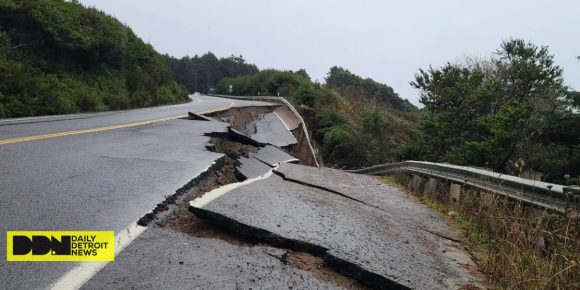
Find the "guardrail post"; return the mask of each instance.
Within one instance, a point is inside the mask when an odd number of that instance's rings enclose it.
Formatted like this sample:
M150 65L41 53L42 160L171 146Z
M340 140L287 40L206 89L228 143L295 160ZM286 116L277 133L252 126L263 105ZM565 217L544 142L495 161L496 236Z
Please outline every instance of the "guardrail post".
M423 182L423 178L417 175L412 175L412 178L408 187L411 192L419 193L421 190L421 189Z
M491 209L494 205L497 198L497 196L491 193L484 191L479 191L479 197L481 208L482 210L486 210Z
M425 186L423 193L425 195L435 195L437 191L438 184L438 180L435 178L429 178Z
M449 196L449 200L451 204L458 204L461 198L461 192L462 188L461 185L452 183L450 186Z

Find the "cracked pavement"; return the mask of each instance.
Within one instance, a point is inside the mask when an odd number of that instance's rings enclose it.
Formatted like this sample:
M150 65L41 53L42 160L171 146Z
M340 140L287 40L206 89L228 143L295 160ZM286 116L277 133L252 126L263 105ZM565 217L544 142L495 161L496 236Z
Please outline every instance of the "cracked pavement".
M191 289L248 289L252 288L269 289L288 289L292 288L303 289L341 289L340 285L317 278L314 273L287 265L280 261L286 250L264 245L252 245L234 244L220 239L192 237L169 229L150 228L117 257L117 261L108 265L84 285L82 289Z
M203 135L207 132L227 132L227 123L176 119L156 123L99 132L4 145L0 146L0 194L2 201L0 213L2 237L0 241L0 248L6 249L6 230L112 230L118 233L153 209L158 204L206 170L224 154L208 152L205 147L210 138ZM272 106L267 102L241 101L203 96L192 97L192 102L185 104L126 111L32 118L0 120L0 138L13 138L37 134L49 134L66 130L80 130L187 114L188 111L200 112L233 105L238 107L253 106ZM6 262L6 250L1 250L0 281L5 289L47 289L66 272L75 267L79 263L35 263L31 262L13 263Z
M412 201L402 193L371 178L342 189L345 196L330 191L287 180L277 175L272 176L235 189L201 207L192 202L189 210L199 217L215 223L232 232L280 247L305 251L323 257L326 265L343 274L354 278L373 288L422 289L449 289L458 288L462 285L477 285L480 280L467 270L473 263L454 241L419 229L434 225L441 229L448 228L446 234L453 235L444 221L416 202ZM349 182L349 174L330 169L305 168L304 166L283 164L278 170L289 173L290 170L303 170L309 178L322 180L324 176L315 173L334 174L336 178L324 182ZM382 198L373 200L374 206L367 204L363 192L381 192ZM364 203L345 197L353 194ZM429 217L425 222L421 221L421 212ZM418 213L419 219L405 219Z
M118 256L115 263L110 263L86 284L83 289L169 288L236 289L254 288L267 289L457 289L468 286L474 289L481 287L481 277L472 272L474 264L457 242L444 236L454 237L454 230L442 219L418 202L409 199L405 194L370 177L363 177L363 181L342 188L342 196L325 188L328 183L314 181L333 174L335 183L349 182L358 176L331 169L320 169L298 165L282 163L276 170L298 179L289 181L278 175L271 175L227 192L202 207L197 207L194 199L189 208L188 223L180 230L163 223L151 227ZM317 266L302 266L289 262L287 256L293 253L305 253L309 260L318 260ZM440 230L438 234L422 230L423 227ZM293 171L304 173L304 179L297 175ZM200 195L212 188L201 189ZM404 218L394 218L402 213ZM347 197L352 194L357 200ZM188 211L185 203L183 210Z
M243 101L235 105L249 110L237 108L231 117L218 114L217 119L192 116L200 120L175 120L94 134L80 135L1 147L2 159L7 166L1 174L10 178L10 182L0 185L5 203L0 216L5 221L3 229L83 229L120 231L138 218L147 229L83 285L82 289L192 289L234 289L245 288L294 289L449 289L482 286L472 261L457 241L456 232L444 219L406 194L371 177L346 173L338 170L291 164L300 160L288 153L288 148L306 148L303 138L296 139L291 130L297 130L300 124L287 108L266 109L269 104ZM78 264L72 263L3 263L0 278L7 288L46 289L61 275ZM85 126L87 122L115 123L105 114L67 120L62 117L32 129L36 132L53 130L58 122L66 122L67 127ZM221 106L229 101L209 98L203 106ZM120 120L146 118L136 112L127 116L111 115ZM195 198L212 196L215 191L220 193L201 207ZM242 128L249 124L255 129L242 133L234 130L232 123ZM151 112L162 115L176 112L164 107ZM21 275L38 277L22 282ZM257 113L251 106L262 106ZM38 144L52 155L38 149ZM26 182L32 174L34 182ZM182 105L170 108L182 110ZM6 124L2 130L12 130Z

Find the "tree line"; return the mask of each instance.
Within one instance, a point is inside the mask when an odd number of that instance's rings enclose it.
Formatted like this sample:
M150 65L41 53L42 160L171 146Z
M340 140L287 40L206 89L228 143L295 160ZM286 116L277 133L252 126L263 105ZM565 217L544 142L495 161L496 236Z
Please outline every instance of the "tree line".
M355 75L346 69L336 66L331 68L324 84L312 82L305 70L293 71L264 70L257 73L221 80L216 87L219 93L228 93L229 86L233 86L233 94L246 95L280 95L288 98L301 109L314 133L314 138L320 145L323 158L328 165L344 168L367 166L379 163L413 159L482 167L500 172L537 178L548 181L567 183L577 182L580 175L580 94L565 84L561 67L554 63L554 57L546 46L541 46L519 39L511 39L503 42L497 51L487 58L467 58L462 62L450 63L438 68L421 69L410 84L420 91L423 107L420 111L407 100L399 97L390 86Z
M577 182L580 174L580 94L566 85L561 67L556 64L548 48L519 39L510 39L503 42L495 53L486 58L468 58L462 61L419 70L410 84L420 91L423 108L419 109L400 96L390 86L354 74L346 69L336 66L330 68L324 83L314 82L304 69L296 71L260 70L241 56L217 57L211 52L198 56L178 58L160 55L116 19L94 8L87 8L76 1L68 2L57 0L7 0L0 2L0 118L124 109L187 101L187 92L218 93L227 94L231 85L235 95L280 95L286 97L300 109L312 131L327 165L343 168L351 168L410 159L434 161L489 168L496 171L517 175L540 175L543 180L566 183Z
M179 59L166 55L164 56L176 77L176 80L186 88L191 93L198 92L209 94L211 88L215 88L219 81L227 77L238 77L243 75L254 74L258 72L257 66L253 64L248 64L241 55L217 58L213 53L209 52L201 56L195 55L192 57L186 56Z
M534 173L542 174L544 180L566 182L569 177L577 178L580 174L580 121L578 93L565 85L562 68L554 63L554 57L546 46L538 46L520 39L511 39L503 42L498 50L488 58L470 59L457 63L449 63L439 68L420 69L411 85L420 90L425 113L416 128L413 141L408 144L402 158L415 159L483 167L515 175Z

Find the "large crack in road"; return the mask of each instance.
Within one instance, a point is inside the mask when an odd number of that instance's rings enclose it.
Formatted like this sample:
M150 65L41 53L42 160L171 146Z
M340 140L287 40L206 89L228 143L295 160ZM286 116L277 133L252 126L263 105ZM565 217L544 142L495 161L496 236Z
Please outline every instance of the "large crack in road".
M332 270L325 266L322 259L303 251L295 251L266 244L249 235L245 236L227 230L219 224L202 220L188 211L188 202L214 189L247 179L238 168L241 164L236 158L249 158L249 154L258 154L260 150L269 146L257 147L240 142L239 137L221 133L212 136L213 149L224 154L204 175L191 182L175 196L169 198L144 218L149 229L117 257L116 263L107 266L82 287L86 289L109 288L121 289L127 286L149 288L189 288L193 287L222 288L251 288L256 286L269 288L352 289L364 289L365 287L357 281ZM265 166L261 175L272 170L271 163L279 163L289 158L282 152L269 152L260 163ZM190 276L185 267L195 267L195 275ZM208 252L213 253L210 257L206 256Z
M387 289L445 289L467 287L477 288L481 285L479 277L470 272L473 263L461 248L451 229L442 218L402 193L369 177L349 174L336 170L296 165L287 162L305 162L293 156L309 156L304 138L297 133L297 127L282 110L278 117L287 132L293 134L297 143L279 147L267 140L281 135L270 130L260 142L253 139L260 127L256 125L268 113L266 128L278 130L283 126L271 126L273 108L235 108L206 117L190 114L190 118L209 122L222 121L230 123L228 130L204 133L212 138L207 150L225 154L205 172L191 181L142 218L138 223L148 226L148 230L116 257L116 262L108 265L84 285L85 289L110 288L170 288L174 289L205 288L230 288ZM201 203L197 201L221 190L219 195Z
M452 247L449 241L438 236L410 229L403 223L388 218L383 211L354 202L350 199L319 189L285 181L276 174L267 178L235 189L202 206L192 202L190 210L199 217L216 223L228 230L243 236L252 237L269 244L289 249L308 252L324 259L326 265L365 284L370 287L378 289L450 289L458 285L471 284L476 281L454 260L445 255Z

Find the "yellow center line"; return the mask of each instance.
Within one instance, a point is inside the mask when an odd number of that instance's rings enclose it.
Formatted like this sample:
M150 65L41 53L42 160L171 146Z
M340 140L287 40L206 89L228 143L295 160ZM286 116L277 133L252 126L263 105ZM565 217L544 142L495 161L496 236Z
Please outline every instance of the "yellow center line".
M77 130L45 134L36 135L0 140L0 145L12 144L16 143L27 142L46 139L53 138L82 134L106 131L111 130L146 125L161 122L187 117L187 115L180 115L176 116L162 118L144 121L121 124L102 127ZM197 114L206 114L208 113L226 110L234 106L236 104L232 102L228 105L220 108L208 110L201 112L197 112Z

